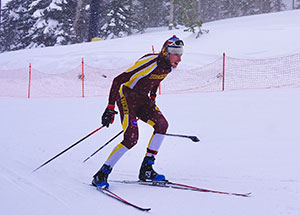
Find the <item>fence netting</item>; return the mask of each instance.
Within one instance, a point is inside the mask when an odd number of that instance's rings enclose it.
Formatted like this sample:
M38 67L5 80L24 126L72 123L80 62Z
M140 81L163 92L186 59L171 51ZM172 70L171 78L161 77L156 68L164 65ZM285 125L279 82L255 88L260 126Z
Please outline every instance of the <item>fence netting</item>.
M162 94L173 94L195 92L215 92L225 90L260 89L265 88L275 88L300 87L300 53L283 57L266 59L241 59L230 57L220 58L209 64L198 68L190 69L178 69L169 74L167 78L162 82L161 89ZM25 68L13 70L0 70L0 97L25 97L35 98L58 97L89 97L104 96L108 95L113 78L127 69L130 65L119 68L111 69L96 68L85 64L77 67L67 72L55 74L48 74L34 69L34 64L29 73L29 68Z
M29 76L28 69L29 68L22 68L24 69L8 70L0 70L0 97L27 97L28 93Z
M225 68L225 89L233 90L238 89L248 89L271 88L298 87L300 87L300 53L296 54L278 58L249 60L250 59L239 59L230 57L226 57Z
M209 64L202 67L186 70L180 69L176 70L167 76L167 78L163 81L161 85L162 93L171 94L179 93L198 92L214 92L222 90L222 70L223 72L222 66L223 60L221 58Z

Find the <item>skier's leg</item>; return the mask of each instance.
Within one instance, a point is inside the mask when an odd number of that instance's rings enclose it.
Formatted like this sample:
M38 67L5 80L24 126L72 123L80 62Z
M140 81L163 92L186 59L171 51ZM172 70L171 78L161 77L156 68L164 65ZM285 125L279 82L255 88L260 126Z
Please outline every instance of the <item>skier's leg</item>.
M135 110L130 106L126 98L122 95L120 102L118 99L117 103L119 108L122 125L124 133L124 137L122 142L115 147L104 164L98 172L94 175L94 179L92 183L96 186L104 187L108 187L109 185L107 181L108 175L111 173L112 169L122 156L137 143L138 137L138 129Z
M108 187L109 185L107 181L108 175L111 173L112 169L122 156L137 143L138 133L138 129L137 125L136 120L129 116L129 117L125 116L123 121L123 125L125 123L128 125L123 127L124 131L124 138L122 142L115 147L104 164L98 172L94 175L94 179L92 183L96 186L104 187ZM124 122L124 120L128 120L130 122L128 123Z
M161 181L165 180L165 176L157 173L153 169L152 165L154 164L155 158L162 143L164 138L164 134L166 133L168 126L168 122L160 111L156 106L150 107L152 106L145 106L140 112L139 117L144 121L151 125L154 129L154 132L151 137L148 145L147 150L146 156L145 156L140 169L139 178L140 180L144 180Z

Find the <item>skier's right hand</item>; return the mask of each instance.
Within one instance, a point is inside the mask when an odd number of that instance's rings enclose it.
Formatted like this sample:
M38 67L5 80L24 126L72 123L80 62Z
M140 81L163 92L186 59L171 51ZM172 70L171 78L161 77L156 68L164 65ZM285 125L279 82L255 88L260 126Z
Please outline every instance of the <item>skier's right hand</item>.
M104 112L102 116L102 125L108 127L109 127L109 125L113 123L114 119L114 115L117 114L118 114L118 112L114 110L114 106L112 105L108 105Z

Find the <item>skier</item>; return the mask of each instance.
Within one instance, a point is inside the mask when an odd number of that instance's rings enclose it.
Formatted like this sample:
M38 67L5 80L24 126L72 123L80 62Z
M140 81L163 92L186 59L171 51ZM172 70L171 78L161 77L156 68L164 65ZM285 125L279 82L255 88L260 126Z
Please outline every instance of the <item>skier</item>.
M160 53L158 54L148 54L142 57L131 67L121 74L114 78L110 91L108 101L108 105L102 116L102 125L107 127L114 122L114 116L118 112L114 110L116 102L120 113L121 121L124 133L123 141L116 146L111 153L108 158L100 169L93 177L92 185L108 189L109 185L107 179L113 168L120 158L138 142L138 127L137 120L140 119L153 127L154 131L148 145L146 154L142 163L139 173L139 180L146 181L162 181L166 180L165 176L156 172L153 168L155 157L161 145L168 127L168 122L155 104L156 93L160 83L172 70L176 68L181 61L181 57L183 53L184 42L174 35L164 43Z

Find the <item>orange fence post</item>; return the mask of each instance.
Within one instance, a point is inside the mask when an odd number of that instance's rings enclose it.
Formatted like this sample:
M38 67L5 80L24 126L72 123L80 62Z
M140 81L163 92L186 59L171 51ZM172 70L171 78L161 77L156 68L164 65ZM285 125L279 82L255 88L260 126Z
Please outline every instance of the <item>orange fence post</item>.
M29 78L28 91L28 100L30 98L31 84L31 62L29 65Z
M84 97L84 58L82 58L82 97Z

